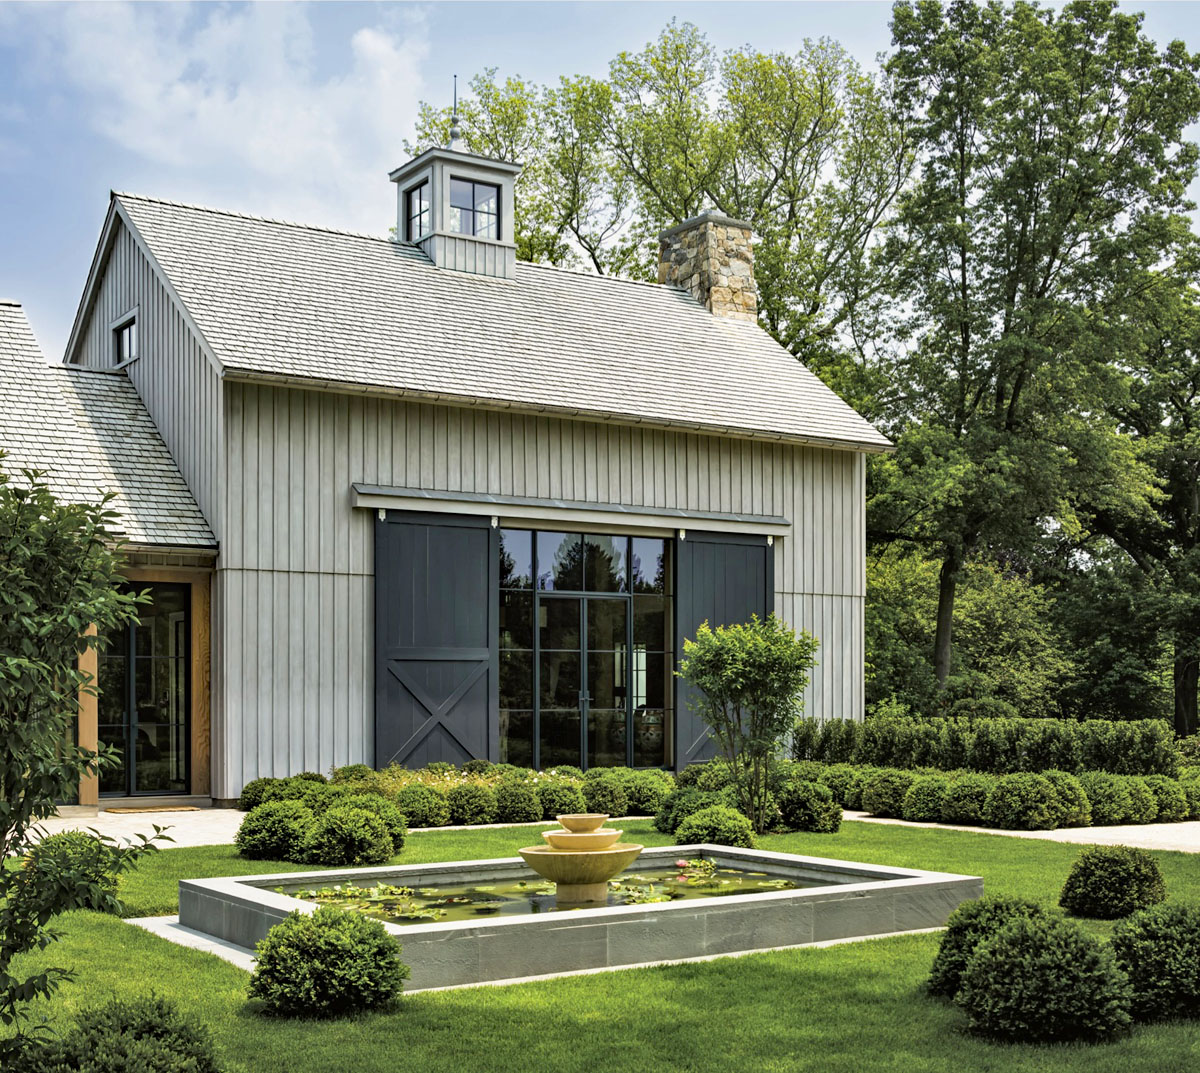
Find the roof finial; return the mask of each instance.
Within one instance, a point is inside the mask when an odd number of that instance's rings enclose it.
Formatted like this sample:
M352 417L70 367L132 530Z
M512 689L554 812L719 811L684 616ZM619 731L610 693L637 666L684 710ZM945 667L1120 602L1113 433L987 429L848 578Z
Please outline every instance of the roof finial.
M452 150L460 150L462 133L459 125L460 121L457 111L457 75L453 75L453 102L449 143L447 147Z

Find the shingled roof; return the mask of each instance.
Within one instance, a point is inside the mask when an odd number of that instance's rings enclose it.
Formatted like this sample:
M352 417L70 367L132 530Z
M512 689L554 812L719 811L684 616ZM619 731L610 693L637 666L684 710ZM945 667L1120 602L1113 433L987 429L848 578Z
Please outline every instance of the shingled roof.
M121 515L115 531L132 546L216 547L216 541L136 390L123 373L47 364L21 306L14 302L0 299L0 449L7 453L0 465L12 478L25 468L45 471L50 489L63 500L95 503L105 492L116 494L111 507Z
M114 206L159 267L227 377L277 380L651 425L878 451L890 448L888 440L756 325L713 316L681 289L522 264L511 281L437 268L414 244L126 194L114 194Z

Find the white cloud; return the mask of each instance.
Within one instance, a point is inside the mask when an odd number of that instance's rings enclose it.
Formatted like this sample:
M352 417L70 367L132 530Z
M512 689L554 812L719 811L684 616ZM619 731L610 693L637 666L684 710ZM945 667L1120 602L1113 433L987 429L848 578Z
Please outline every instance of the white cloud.
M411 131L423 86L421 70L426 54L425 29L419 17L396 17L385 8L368 9L376 24L354 28L347 43L323 38L329 28L313 24L317 8L286 3L238 6L151 4L86 4L22 8L18 22L31 39L32 71L79 107L81 121L130 155L109 185L284 217L381 232L391 223L393 195L385 173L402 160L402 141ZM339 55L339 68L330 70L329 55Z

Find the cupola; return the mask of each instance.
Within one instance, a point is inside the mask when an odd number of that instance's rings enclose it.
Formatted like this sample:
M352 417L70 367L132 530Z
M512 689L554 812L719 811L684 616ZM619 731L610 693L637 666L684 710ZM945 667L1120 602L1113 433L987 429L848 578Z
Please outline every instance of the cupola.
M518 164L476 155L463 150L456 116L448 146L428 149L389 174L398 193L397 240L418 244L437 266L445 269L510 279L515 276L516 250L514 239L514 184L522 166Z

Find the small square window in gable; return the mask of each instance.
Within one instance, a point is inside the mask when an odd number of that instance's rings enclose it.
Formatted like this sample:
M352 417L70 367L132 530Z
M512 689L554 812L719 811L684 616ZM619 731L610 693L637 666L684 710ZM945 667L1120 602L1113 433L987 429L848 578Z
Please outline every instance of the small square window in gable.
M119 366L136 359L138 354L137 324L135 319L131 319L114 329L114 342L113 365Z

